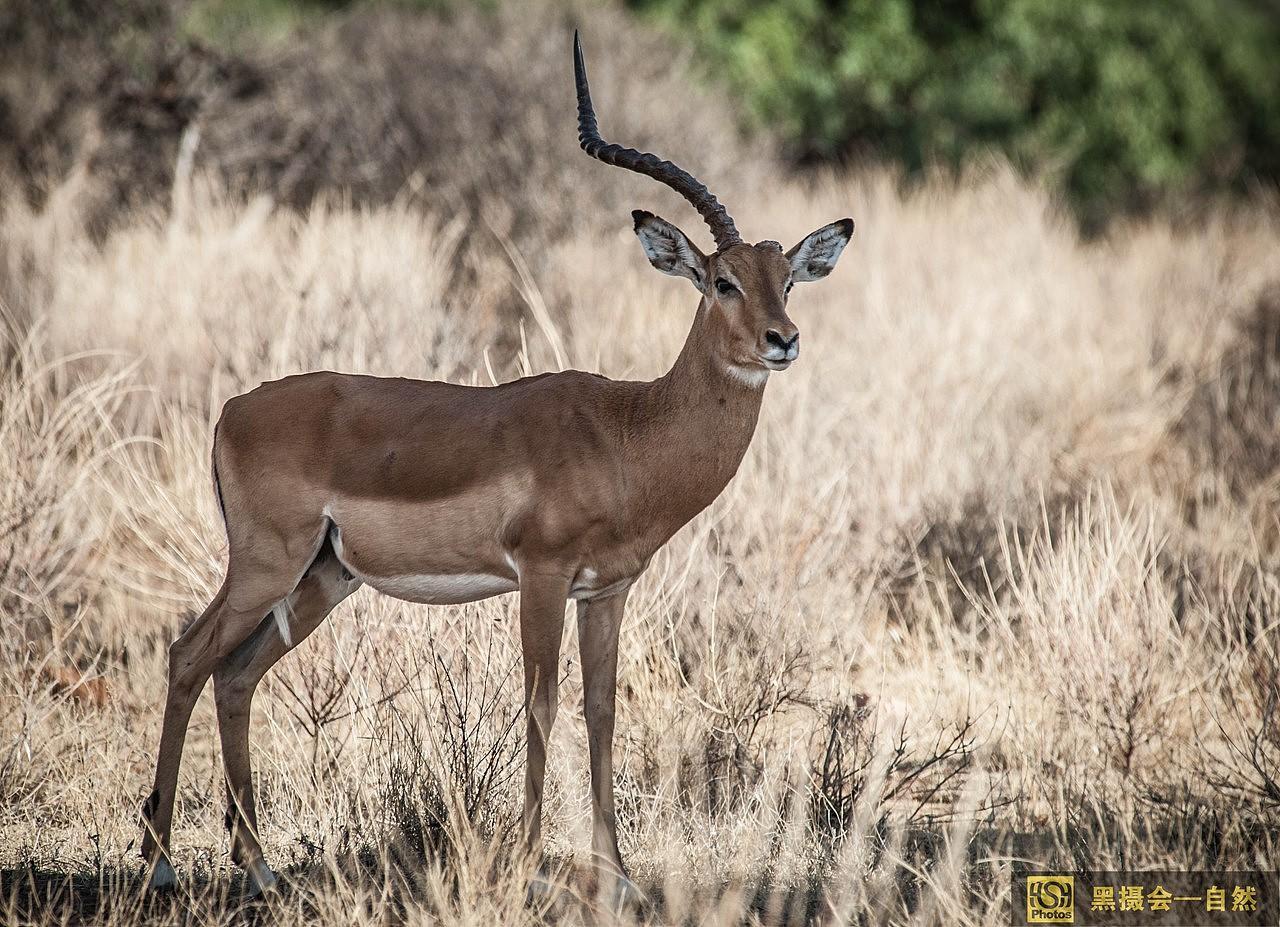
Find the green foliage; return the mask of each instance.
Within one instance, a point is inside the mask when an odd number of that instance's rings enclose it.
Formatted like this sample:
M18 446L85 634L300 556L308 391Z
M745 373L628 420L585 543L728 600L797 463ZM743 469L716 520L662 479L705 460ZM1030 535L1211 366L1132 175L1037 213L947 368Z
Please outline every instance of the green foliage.
M276 43L289 37L299 27L317 18L329 9L326 4L288 0L195 0L188 9L182 25L185 33L191 37L228 51L239 51L244 48Z
M958 166L977 151L999 150L1027 169L1041 170L1058 179L1086 220L1095 220L1120 207L1145 206L1185 192L1241 188L1253 177L1280 178L1280 6L1269 0L700 0L630 0L632 6L652 12L691 36L714 69L743 91L753 118L780 131L802 158L829 158L875 152L917 170L934 161Z
M351 10L361 5L399 7L409 10L430 11L445 9L456 4L459 0L190 0L183 23L184 32L191 37L229 51L238 51L287 40L302 26L321 21L324 17ZM474 5L487 6L493 0L470 0Z

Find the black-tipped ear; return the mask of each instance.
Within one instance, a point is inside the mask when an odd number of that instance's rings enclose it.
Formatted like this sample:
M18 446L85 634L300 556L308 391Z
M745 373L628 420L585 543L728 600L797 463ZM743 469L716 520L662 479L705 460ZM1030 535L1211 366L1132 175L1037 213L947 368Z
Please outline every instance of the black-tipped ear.
M643 210L633 210L632 215L634 222L634 229L651 264L663 273L689 278L700 291L704 289L706 261L705 255L676 226L653 214Z
M847 217L820 228L804 238L786 254L791 265L793 282L804 282L820 279L828 275L835 266L838 259L854 232L854 221Z

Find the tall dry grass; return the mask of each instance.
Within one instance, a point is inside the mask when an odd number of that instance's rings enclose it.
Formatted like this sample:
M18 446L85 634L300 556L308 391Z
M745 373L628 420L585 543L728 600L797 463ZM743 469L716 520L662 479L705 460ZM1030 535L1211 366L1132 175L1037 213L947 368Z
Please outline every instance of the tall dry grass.
M807 346L801 364L770 382L760 428L741 471L721 498L659 554L633 594L621 646L617 773L623 848L656 922L1004 923L1013 864L1262 869L1280 858L1277 476L1280 320L1280 227L1272 204L1179 228L1154 220L1085 244L1045 193L999 166L905 190L886 172L800 181L742 173L735 213L748 236L793 240L835 215L855 215L859 230L837 273L792 301ZM502 189L468 213L413 195L375 209L332 198L297 213L196 176L172 208L134 210L99 241L76 196L4 203L0 347L0 921L229 923L261 911L284 923L506 923L590 919L589 806L577 656L565 647L562 719L554 732L547 831L564 892L548 911L523 905L530 864L514 851L522 752L514 596L449 609L412 606L362 591L272 675L257 702L253 735L264 844L292 887L284 897L244 912L229 859L212 706L202 701L189 735L173 842L185 885L175 900L141 898L135 809L148 787L163 700L166 644L217 588L225 542L208 483L208 436L222 400L265 379L317 367L483 383L571 364L619 377L655 377L677 354L697 296L647 267L625 219L585 198L559 207L585 217L538 242L484 217L525 205ZM635 185L637 200L702 233L668 193Z

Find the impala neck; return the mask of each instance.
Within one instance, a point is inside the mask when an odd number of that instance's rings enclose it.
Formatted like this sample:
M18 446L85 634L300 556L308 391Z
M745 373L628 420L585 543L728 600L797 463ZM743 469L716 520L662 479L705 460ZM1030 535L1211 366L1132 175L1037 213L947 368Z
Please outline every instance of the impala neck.
M749 372L739 375L730 370L710 324L704 299L700 304L680 353L666 375L654 383L663 389L671 402L687 409L702 412L709 411L720 417L737 415L746 429L745 439L749 442L762 401L767 371L761 371L758 378Z
M635 438L641 444L649 475L645 505L658 505L666 518L678 523L664 526L674 531L718 496L739 467L756 427L764 390L763 377L752 385L728 370L708 320L705 304L700 305L685 343L669 373L653 382L642 413L643 426L636 428Z

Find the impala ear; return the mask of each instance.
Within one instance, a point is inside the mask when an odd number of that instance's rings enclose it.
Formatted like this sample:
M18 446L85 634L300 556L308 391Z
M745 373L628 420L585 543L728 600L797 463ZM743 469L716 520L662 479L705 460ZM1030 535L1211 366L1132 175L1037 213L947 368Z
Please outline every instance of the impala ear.
M830 273L855 230L853 219L845 218L825 226L811 233L791 249L786 255L791 265L793 282L803 282L821 279Z
M701 292L704 287L706 259L702 252L690 242L686 235L674 225L655 215L642 210L633 210L632 215L635 224L634 229L651 264L664 273L689 279Z

